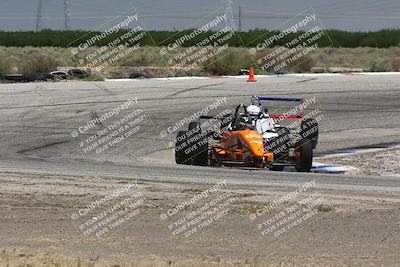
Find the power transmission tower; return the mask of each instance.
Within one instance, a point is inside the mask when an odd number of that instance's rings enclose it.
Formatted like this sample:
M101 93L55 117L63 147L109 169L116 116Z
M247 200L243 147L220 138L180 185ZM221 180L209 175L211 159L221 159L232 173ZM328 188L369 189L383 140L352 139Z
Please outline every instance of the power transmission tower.
M69 30L70 28L70 16L69 11L70 13L69 8L69 0L64 0L64 17L65 15L64 28L65 30Z
M36 24L36 31L40 31L42 27L42 0L39 0L38 3L37 17Z
M242 21L242 17L241 6L239 6L239 32L241 32Z

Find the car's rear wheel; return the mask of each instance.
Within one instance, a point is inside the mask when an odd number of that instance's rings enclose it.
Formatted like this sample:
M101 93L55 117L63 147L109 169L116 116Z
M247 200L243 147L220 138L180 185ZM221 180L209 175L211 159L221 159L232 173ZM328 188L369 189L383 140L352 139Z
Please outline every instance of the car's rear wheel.
M191 156L190 153L186 153L185 151L187 148L188 147L186 142L188 138L187 137L187 132L185 131L179 131L176 138L175 153L175 160L177 164L181 164L188 165L192 164Z
M297 146L297 150L300 154L300 155L296 164L296 170L299 172L310 172L312 166L313 156L313 147L312 143L310 139L304 138L299 142Z
M319 128L317 120L313 118L308 118L302 122L302 138L306 138L310 140L312 144L313 149L315 149L317 147L319 132Z
M192 146L192 150L191 155L193 160L192 163L193 165L202 166L207 166L208 164L208 134L204 132L202 132L197 122L191 122L189 125L189 131L193 132L192 136L191 134L192 141L189 146Z

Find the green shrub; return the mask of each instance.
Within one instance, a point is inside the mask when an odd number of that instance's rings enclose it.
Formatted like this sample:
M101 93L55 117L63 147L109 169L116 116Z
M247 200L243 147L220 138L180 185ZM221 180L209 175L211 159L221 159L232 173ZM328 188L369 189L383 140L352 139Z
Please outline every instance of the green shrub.
M317 67L312 69L312 72L315 73L330 73L333 71L331 70L327 67L323 66L324 67Z
M322 205L318 205L316 208L318 212L329 212L334 210L334 207L329 205L321 204Z
M103 81L105 80L103 76L102 78L102 76L93 74L94 75L91 75L88 77L82 80L89 81Z
M400 71L400 57L395 57L397 58L392 58L391 61L391 70L394 71Z
M0 80L0 84L4 84L15 83L12 81L4 80Z
M124 58L119 61L114 65L129 66L162 66L165 64L164 63L161 56L159 50L161 49L158 47L144 46L146 47L141 47L138 49L129 54Z
M28 46L41 47L45 46L62 47L75 46L84 41L101 32L75 31L61 31L45 29L37 32L31 31L18 31L14 32L0 31L0 45L7 46L14 46L23 47ZM349 32L337 30L329 30L323 31L332 39L333 45L327 37L321 38L318 42L320 47L349 47L353 48L360 47L371 47L386 48L392 46L398 46L400 42L400 29L388 29L372 32ZM229 40L229 47L241 47L245 45L248 47L252 47L262 40L280 32L263 29L255 29L245 32L239 32ZM150 46L159 45L164 46L173 43L184 35L194 31L187 29L183 31L149 31L145 38L140 41L141 46ZM101 40L95 43L98 46L104 46L129 30L124 29ZM183 46L188 47L195 45L200 41L213 34L211 31L185 42ZM275 42L273 45L280 46L284 45L287 41L292 40L304 32L291 33L291 34ZM77 40L72 43L71 40Z
M388 67L382 64L374 63L366 70L369 72L385 72L389 71Z
M247 69L254 64L253 63L249 53L248 53L247 49L233 49L228 50L225 54L218 57L214 57L207 61L203 66L205 70L210 72L215 75L235 75L239 74L241 69Z
M289 60L297 54L291 54L281 59L277 59L275 63L268 67L266 70L267 73L281 74L288 73L298 73L311 72L311 69L315 66L314 61L312 57L308 54L300 56L298 59L291 61ZM286 53L290 50L286 48L285 48L284 49L285 53ZM262 64L269 63L267 62L263 62ZM283 51L280 55L284 55ZM266 52L265 54L269 53L270 52Z
M311 70L314 66L314 60L309 55L305 55L296 62L293 63L292 66L289 66L288 69L290 72L303 73L307 72L311 72Z
M6 75L10 73L11 71L11 65L9 57L7 54L1 51L0 52L0 75Z
M32 52L34 53L29 53L29 55L20 63L19 70L22 73L26 75L33 74L44 73L48 73L57 69L57 68L60 64L59 60L53 57L46 55L42 53L36 53Z

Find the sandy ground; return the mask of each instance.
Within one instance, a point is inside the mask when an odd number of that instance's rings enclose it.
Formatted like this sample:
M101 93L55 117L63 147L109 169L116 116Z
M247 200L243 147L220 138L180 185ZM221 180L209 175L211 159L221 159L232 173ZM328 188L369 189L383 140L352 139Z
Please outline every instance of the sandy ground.
M204 185L140 182L136 183L132 180L114 178L36 175L15 173L0 173L0 180L0 233L0 262L1 266L131 266L213 266L305 266L351 266L372 265L397 266L400 261L400 198L393 193L357 193L317 190L311 187L262 214L262 208L292 192L297 188L239 187L221 183L215 192L207 191L214 185ZM145 200L132 209L136 215L113 227L110 231L100 236L84 233L88 228L84 224L95 217L100 221L100 213L132 196L137 200ZM213 199L223 199L214 206L225 203L225 215L202 227L199 231L188 236L174 231L180 219L200 210L200 215L206 213L203 207ZM281 219L278 215L284 211L290 216L289 208L294 207L297 203L315 215L280 234L276 231L263 235L260 225L268 219ZM207 198L196 201L163 220L162 216L184 201L189 201L202 192L209 192ZM97 206L85 214L88 205L122 190L129 184L134 189ZM323 201L313 205L303 201L316 195ZM259 214L254 221L249 218L252 214Z
M384 150L376 151L358 154L351 156L342 157L320 158L319 157L318 162L324 163L337 164L344 165L356 168L358 175L367 175L390 176L400 176L400 149L386 149Z

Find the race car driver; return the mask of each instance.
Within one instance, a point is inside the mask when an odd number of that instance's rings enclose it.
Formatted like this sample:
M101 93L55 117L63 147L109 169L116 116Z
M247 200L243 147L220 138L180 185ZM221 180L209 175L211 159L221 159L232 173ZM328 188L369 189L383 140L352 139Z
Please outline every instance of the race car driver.
M267 114L267 110L262 111L262 106L258 106L253 104L249 105L246 109L246 113L251 117L253 125L258 132L262 135L264 139L275 137L279 136L278 135L275 130L276 125L273 119L270 118L268 112Z

